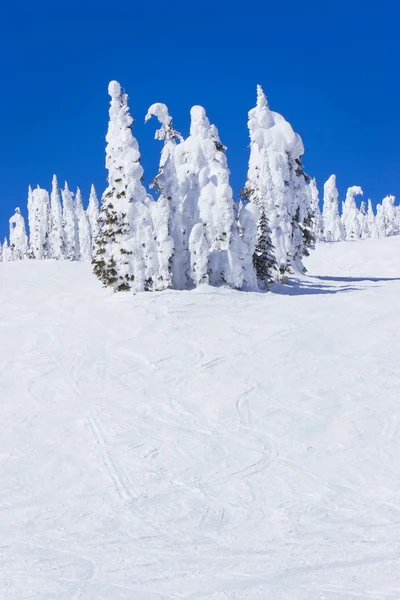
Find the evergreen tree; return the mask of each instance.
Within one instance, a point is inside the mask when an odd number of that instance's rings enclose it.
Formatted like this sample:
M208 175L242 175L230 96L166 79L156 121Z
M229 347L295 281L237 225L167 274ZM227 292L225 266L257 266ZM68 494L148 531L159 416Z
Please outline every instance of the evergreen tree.
M66 181L63 191L62 189L63 209L63 223L65 247L65 258L68 260L79 260L80 253L79 246L79 233L75 202L74 203L73 194L69 189L67 182Z
M75 199L75 206L79 240L79 260L90 263L92 259L92 245L89 220L83 207L82 197L80 189L78 187Z
M362 201L357 216L358 223L360 235L361 239L366 239L370 237L368 225L367 210L367 205L365 201Z
M140 162L140 155L137 142L132 134L131 127L133 120L129 113L127 94L123 93L119 82L113 81L109 84L109 93L111 97L109 126L107 134L106 165L108 172L108 187L103 195L99 218L100 229L96 239L95 254L93 261L94 272L103 284L112 288L116 291L125 291L129 290L140 291L154 289L154 280L157 273L157 250L147 195L141 183L143 172Z
M53 175L52 185L52 189L50 197L50 225L49 242L51 258L58 260L64 258L65 250L63 220L62 208L61 204L59 187L56 175Z
M3 262L7 262L11 260L11 254L7 238L5 238L4 241L2 249L2 260Z
M32 191L29 187L28 200L28 212L30 236L30 257L40 260L49 258L51 256L49 240L50 210L50 200L48 192L38 187Z
M26 233L25 221L18 206L15 210L15 214L9 219L10 231L10 255L12 260L21 260L26 257L28 249L28 239Z
M156 131L155 139L163 140L164 144L160 159L159 170L150 187L154 188L159 195L158 199L153 208L153 219L157 241L159 270L157 280L157 289L164 289L171 286L177 289L186 289L188 281L185 275L185 263L187 259L185 255L182 224L180 186L178 180L176 171L175 154L176 147L183 139L180 133L175 130L172 124L172 118L169 114L167 106L161 103L151 105L145 118L146 122L154 115L162 126Z
M345 201L343 205L342 218L342 222L346 240L360 239L361 235L357 208L355 200L355 195L363 195L363 189L359 186L353 186L348 188Z
M339 217L338 191L336 185L336 175L332 175L327 181L324 186L323 214L324 234L325 241L330 242L334 242L344 240L344 231L340 216Z
M367 218L368 226L369 237L374 238L372 239L378 238L378 232L375 215L374 212L371 199L369 199L368 202Z
M98 221L99 217L99 204L95 188L92 183L90 194L88 206L86 213L89 222L90 230L90 239L91 237L93 247L94 247L95 239L98 233L99 229L99 225Z
M253 257L253 263L257 276L259 286L263 289L267 289L269 281L270 281L272 268L275 267L275 262L273 256L273 247L271 241L271 231L268 222L265 206L263 203L259 209L260 214L257 225L257 239Z
M311 180L308 186L309 200L312 213L312 229L315 241L324 241L324 230L322 214L320 208L319 193L315 179L311 179Z
M260 211L254 202L248 202L245 204L240 200L238 215L238 222L239 232L242 242L242 252L241 261L243 265L243 289L250 291L254 291L258 290L257 273L254 266L254 260L258 237L258 225L260 218ZM271 253L269 253L266 262L267 267L273 268L275 263L270 263L273 249L271 247ZM263 276L262 270L260 268L260 275ZM259 251L262 251L262 245L260 245ZM261 284L265 281L262 277ZM268 279L271 275L267 275Z

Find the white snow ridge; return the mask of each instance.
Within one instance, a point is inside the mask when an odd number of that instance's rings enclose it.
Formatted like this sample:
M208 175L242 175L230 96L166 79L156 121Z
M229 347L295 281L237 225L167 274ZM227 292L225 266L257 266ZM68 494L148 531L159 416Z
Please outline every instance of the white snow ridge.
M192 291L167 291L150 294L116 294L102 286L85 261L21 260L0 263L0 392L1 412L0 467L0 597L5 600L392 600L400 599L400 448L398 299L400 292L400 237L321 245L305 262L309 273L272 286L270 293L249 293L204 285ZM210 242L209 232L198 223L203 237L190 236L197 249ZM43 252L42 232L38 230L33 250ZM34 190L31 217L35 220L35 202L43 192ZM212 153L210 171L219 159L222 175L224 160ZM339 222L332 218L332 236L339 231ZM200 260L195 277L206 272ZM14 240L26 245L22 230ZM335 201L334 184L326 193Z

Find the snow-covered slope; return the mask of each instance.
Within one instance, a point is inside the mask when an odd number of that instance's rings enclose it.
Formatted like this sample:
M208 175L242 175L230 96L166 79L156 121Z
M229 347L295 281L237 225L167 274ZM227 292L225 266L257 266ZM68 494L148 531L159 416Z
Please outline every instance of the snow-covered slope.
M203 288L193 291L116 296L101 288L85 263L35 261L0 263L0 597L6 600L335 600L400 599L400 383L399 356L400 238L320 246L308 261L309 276L266 295Z

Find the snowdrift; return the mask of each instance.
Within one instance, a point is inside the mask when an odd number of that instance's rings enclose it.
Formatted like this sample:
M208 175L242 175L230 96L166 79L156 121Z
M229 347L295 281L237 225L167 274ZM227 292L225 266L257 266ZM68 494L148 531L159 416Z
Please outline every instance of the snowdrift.
M204 287L191 292L116 295L102 288L85 263L30 261L0 264L0 596L8 600L169 600L173 599L246 600L348 600L352 598L399 598L400 547L399 322L400 238L378 240L320 245L307 261L308 275L261 295Z

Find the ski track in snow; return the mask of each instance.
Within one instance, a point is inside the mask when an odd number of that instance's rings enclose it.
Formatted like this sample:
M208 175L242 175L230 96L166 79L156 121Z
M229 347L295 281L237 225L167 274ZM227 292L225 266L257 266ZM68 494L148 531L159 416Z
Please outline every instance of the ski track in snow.
M265 294L249 294L203 287L195 291L116 296L101 288L86 265L79 263L32 262L0 264L0 599L14 600L400 600L400 373L398 367L400 346L398 304L400 288L399 238L319 246L307 262L309 273Z

